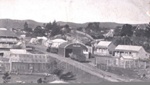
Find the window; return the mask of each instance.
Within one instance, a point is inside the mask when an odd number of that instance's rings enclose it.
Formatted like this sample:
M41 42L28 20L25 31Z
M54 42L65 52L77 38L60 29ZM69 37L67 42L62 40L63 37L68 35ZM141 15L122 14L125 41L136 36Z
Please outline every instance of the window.
M0 53L0 56L3 56L4 54L5 53Z

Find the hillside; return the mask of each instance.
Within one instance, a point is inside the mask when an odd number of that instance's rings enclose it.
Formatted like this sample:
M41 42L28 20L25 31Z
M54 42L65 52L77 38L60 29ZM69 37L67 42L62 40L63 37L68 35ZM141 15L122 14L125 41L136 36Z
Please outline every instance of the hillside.
M57 24L63 25L67 24L71 27L76 28L83 27L87 27L89 25L87 24L92 22L83 23L82 24L69 22L62 22L60 21L56 23L59 23ZM98 22L100 23L100 27L103 28L116 28L118 26L122 26L122 24L110 22Z
M0 19L0 28L9 28L7 29L12 28L17 28L22 29L24 27L24 23L27 22L30 28L34 28L39 25L42 25L44 23L40 23L32 20L18 20L4 19Z
M40 25L40 26L44 24L42 22L38 22L31 20L19 20L5 19L0 19L0 28L21 28L19 29L23 28L25 22L27 22L30 28L34 28L39 25ZM70 27L75 28L83 27L83 28L87 26L89 24L87 23L80 23L66 22L58 21L57 23L60 25L64 25L68 24ZM122 24L115 23L109 22L100 22L100 27L105 28L115 28L117 26L121 26Z

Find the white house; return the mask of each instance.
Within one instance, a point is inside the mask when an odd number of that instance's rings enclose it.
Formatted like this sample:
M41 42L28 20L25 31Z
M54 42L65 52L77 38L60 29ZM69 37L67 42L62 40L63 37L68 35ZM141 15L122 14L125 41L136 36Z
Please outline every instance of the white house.
M111 55L114 50L116 46L110 41L100 41L97 45L94 50L94 54L103 55Z
M150 54L146 52L144 48L141 46L126 45L125 45L119 45L115 48L114 55L116 57L120 57L124 59L145 59L150 57Z

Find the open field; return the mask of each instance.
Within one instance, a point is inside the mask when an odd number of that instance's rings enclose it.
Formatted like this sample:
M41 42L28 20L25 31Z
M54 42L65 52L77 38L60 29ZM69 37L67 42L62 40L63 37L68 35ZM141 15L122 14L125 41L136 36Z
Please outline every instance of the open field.
M42 75L44 76L40 75L9 75L11 76L10 83L17 83L17 81L22 81L26 83L37 83L37 80L40 78L44 79L43 78L46 76ZM55 80L53 78L52 76L46 78L50 81L50 82ZM0 83L4 83L3 82L2 76L4 75L0 75Z

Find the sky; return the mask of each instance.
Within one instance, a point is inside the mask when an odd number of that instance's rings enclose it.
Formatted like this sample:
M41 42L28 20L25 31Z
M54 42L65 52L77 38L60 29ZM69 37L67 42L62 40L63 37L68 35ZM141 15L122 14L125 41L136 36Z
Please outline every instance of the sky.
M141 23L146 23L150 22L150 0L0 0L0 19L4 19L6 18L23 20L30 19L40 22L50 22L55 20L57 21L74 22L78 23L93 22L109 22L126 23L130 23L134 24Z

